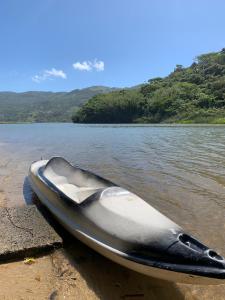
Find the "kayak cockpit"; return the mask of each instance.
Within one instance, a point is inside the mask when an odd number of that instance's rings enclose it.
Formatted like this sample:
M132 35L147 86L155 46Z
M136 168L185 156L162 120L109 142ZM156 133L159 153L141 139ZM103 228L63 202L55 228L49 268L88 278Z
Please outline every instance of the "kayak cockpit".
M103 189L113 185L109 182L95 175L90 172L75 167L69 164L67 161L60 157L54 157L45 165L41 171L41 176L46 180L57 190L62 194L73 201L78 204L82 203L85 200L99 191Z

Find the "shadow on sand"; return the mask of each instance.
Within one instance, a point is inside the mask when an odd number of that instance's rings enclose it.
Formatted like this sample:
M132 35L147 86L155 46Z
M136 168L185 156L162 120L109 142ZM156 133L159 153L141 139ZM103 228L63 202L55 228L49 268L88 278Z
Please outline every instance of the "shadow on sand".
M176 284L148 277L123 267L111 261L100 255L79 241L62 228L52 215L39 201L30 188L28 179L26 178L23 185L24 199L28 205L35 204L47 220L54 228L63 239L64 243L63 255L68 259L72 267L76 269L84 279L90 289L94 291L98 298L104 300L115 300L119 299L132 300L130 299L138 300L149 299L153 300L164 299L183 300L185 298L176 285Z

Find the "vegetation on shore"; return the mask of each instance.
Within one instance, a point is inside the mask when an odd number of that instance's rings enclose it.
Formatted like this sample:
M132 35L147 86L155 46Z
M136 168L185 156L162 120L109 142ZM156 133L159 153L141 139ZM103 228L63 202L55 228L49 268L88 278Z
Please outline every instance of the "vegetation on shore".
M201 55L197 57L190 67L185 68L181 65L177 65L175 69L171 74L164 78L158 78L150 79L148 83L136 89L114 91L107 94L96 95L81 107L72 117L73 122L86 123L182 123L186 124L193 123L208 123L225 124L225 48L218 52L214 52Z

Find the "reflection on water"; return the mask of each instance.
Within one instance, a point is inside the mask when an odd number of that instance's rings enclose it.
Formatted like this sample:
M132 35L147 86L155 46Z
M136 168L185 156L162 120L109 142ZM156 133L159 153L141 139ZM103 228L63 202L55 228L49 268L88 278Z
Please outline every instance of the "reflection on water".
M225 126L109 126L62 124L23 124L19 125L0 125L0 152L1 156L0 165L0 189L5 192L8 206L23 204L24 199L23 194L23 183L29 166L32 161L42 158L46 159L55 155L63 156L73 163L98 173L138 194L151 204L201 240L225 255L225 169ZM213 290L207 287L206 295L210 295ZM199 298L199 289L195 288L195 293ZM222 297L221 292L225 292L225 288L217 294Z

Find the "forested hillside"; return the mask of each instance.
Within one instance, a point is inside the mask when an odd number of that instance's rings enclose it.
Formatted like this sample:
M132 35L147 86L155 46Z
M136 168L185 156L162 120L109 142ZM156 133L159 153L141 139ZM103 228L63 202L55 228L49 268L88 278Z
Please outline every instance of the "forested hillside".
M115 92L95 96L85 104L73 115L73 122L94 123L158 123L162 122L199 123L225 123L225 48L218 52L204 54L197 57L190 67L185 68L181 65L177 65L174 71L168 77L150 79L149 82L138 89L114 91Z
M74 113L78 110L80 106L86 102L95 95L110 92L117 89L101 86L95 86L87 88L81 89L77 89L70 92L59 92L55 93L51 92L26 92L22 93L6 92L0 92L0 122L71 122L71 118Z

